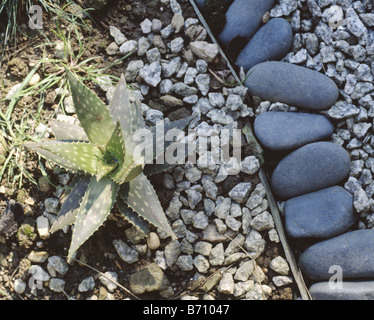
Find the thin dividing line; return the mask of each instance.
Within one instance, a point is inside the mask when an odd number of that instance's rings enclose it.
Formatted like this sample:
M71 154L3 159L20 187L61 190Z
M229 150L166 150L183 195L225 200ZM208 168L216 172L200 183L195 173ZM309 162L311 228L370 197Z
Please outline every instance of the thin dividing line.
M307 287L306 286L300 269L297 265L295 258L288 244L283 227L279 213L277 205L271 191L266 174L263 168L261 168L259 174L260 179L265 188L266 193L274 220L283 248L285 252L286 258L290 265L291 270L293 274L301 295L304 300L310 300L312 299Z
M194 10L207 32L212 41L217 45L220 54L224 59L225 60L230 71L234 77L237 82L237 83L241 83L241 81L234 70L225 54L221 48L218 42L213 34L210 29L206 21L202 15L200 11L193 0L190 0L191 5L193 6Z

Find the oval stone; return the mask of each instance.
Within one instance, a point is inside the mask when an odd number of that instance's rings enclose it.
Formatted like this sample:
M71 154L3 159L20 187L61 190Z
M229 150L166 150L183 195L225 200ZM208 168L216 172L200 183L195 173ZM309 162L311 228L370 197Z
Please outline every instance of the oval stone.
M219 40L226 46L238 35L248 39L253 36L260 27L262 22L262 18L266 11L270 10L276 0L235 0L230 6L226 14L226 22L223 30L219 36Z
M281 160L273 172L271 180L271 185L275 194L283 198L292 198L300 195L329 187L337 184L343 180L348 174L350 170L350 158L348 152L341 146L331 142L315 142L306 145L292 152Z
M341 287L338 287L338 284L327 282L319 282L312 285L309 289L311 295L313 300L374 300L374 281L344 281Z
M265 61L280 60L290 51L293 39L292 29L290 23L286 20L282 18L272 19L259 29L237 57L236 63L239 67L243 67L246 73L251 68L257 64Z
M277 151L288 150L292 150L309 143L329 138L334 130L334 126L328 118L322 115L304 113L282 112L264 112L257 116L254 125L254 131L257 138L261 145L266 148Z
M342 234L334 238L322 241L313 245L303 252L299 260L299 265L304 274L308 277L315 280L326 280L331 278L331 276L337 272L342 272L343 280L350 279L370 278L374 277L374 229L366 229L364 230L358 230Z
M330 238L338 235L344 232L353 225L356 220L353 208L353 196L345 189L339 186L335 186L324 189L293 198L285 202L285 227L288 235L294 238L304 238L308 237L319 238Z
M264 100L268 100L274 102L282 102L292 106L308 109L321 110L331 107L337 100L339 93L338 88L334 81L325 75L314 70L285 62L275 61L269 61L258 64L249 70L247 74L247 78L245 84L249 92L253 96L257 96Z

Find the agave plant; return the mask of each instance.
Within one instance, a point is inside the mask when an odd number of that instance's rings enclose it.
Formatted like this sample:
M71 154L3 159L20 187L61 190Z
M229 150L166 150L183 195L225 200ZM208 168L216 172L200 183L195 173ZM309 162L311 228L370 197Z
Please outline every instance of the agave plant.
M63 204L57 217L51 229L52 233L69 225L74 224L71 243L68 255L68 261L81 245L101 226L108 216L115 203L125 218L147 235L151 224L165 232L173 238L176 238L168 222L154 189L146 175L168 169L172 164L156 164L145 162L144 155L134 157L134 150L139 144L133 137L138 130L147 128L138 103L130 103L124 77L122 76L109 107L71 73L67 70L69 82L77 116L81 125L72 125L65 122L51 121L51 126L57 140L38 143L33 143L26 145L43 157L68 170L76 173L71 191ZM145 149L152 148L152 159L156 159L162 154L154 146L161 137L156 138L155 127L151 127L152 138L145 141ZM172 129L183 129L192 119L187 118L165 124L165 131ZM162 137L166 152L173 142L168 142Z

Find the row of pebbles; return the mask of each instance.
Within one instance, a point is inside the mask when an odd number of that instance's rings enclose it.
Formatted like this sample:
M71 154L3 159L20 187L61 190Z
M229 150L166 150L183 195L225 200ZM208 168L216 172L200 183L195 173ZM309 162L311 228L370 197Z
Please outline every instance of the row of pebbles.
M38 283L54 292L66 294L72 300L84 294L90 299L113 299L119 283L126 283L133 294L154 293L166 299L178 294L180 278L184 289L181 299L213 299L220 298L253 300L273 298L289 299L292 295L293 282L287 261L282 254L279 239L272 216L269 212L264 187L259 181L257 174L260 164L254 156L245 154L241 162L236 161L220 164L199 161L178 166L161 176L163 187L174 194L165 211L178 240L171 241L163 232L155 230L148 239L134 227L127 227L123 236L112 241L117 256L128 266L138 266L131 275L108 271L103 275L84 277L72 292L64 290L70 286L64 279L70 267L63 256L51 255L42 246L50 238L49 229L56 217L63 197L61 189L57 189L54 197L47 198L44 203L44 212L36 220L37 246L27 257L23 271L15 276L16 280L10 284L17 293L38 295ZM159 121L176 120L192 114L196 117L189 125L203 141L215 134L219 135L222 129L236 129L243 120L254 115L253 109L246 102L247 89L243 86L225 86L216 78L233 81L225 67L213 76L208 70L223 63L218 56L218 47L209 40L206 31L196 18L184 18L181 5L175 0L160 0L160 11L172 10L173 14L170 24L165 25L160 19L145 19L140 24L142 35L135 40L125 36L117 26L110 26L110 34L113 40L106 50L108 55L124 55L132 52L125 74L126 80L132 86L131 99L141 100L143 115L149 125L154 125ZM65 110L69 115L57 115L58 120L76 122L71 98L67 97L65 101ZM99 90L105 93L109 104L114 90L108 78L103 80ZM222 146L213 150L200 151L199 159L209 158L212 153L220 154ZM59 187L67 186L72 177L68 174L59 174ZM122 226L122 221L112 214L109 218ZM99 294L92 293L100 282L101 286ZM269 247L274 249L270 254L264 250ZM68 236L69 227L62 231ZM205 292L198 295L194 291Z
M261 144L281 159L272 173L271 183L273 191L280 200L279 204L284 214L286 233L297 243L303 240L307 244L300 248L299 265L310 285L310 292L313 299L372 299L374 295L373 216L374 203L373 194L373 126L374 88L373 82L374 68L374 17L372 1L317 0L297 1L289 0L269 1L235 0L226 13L226 24L218 39L229 50L232 41L237 34L250 39L237 58L236 63L246 75L245 84L257 104L255 126L255 133ZM331 285L331 278L338 279L338 284Z

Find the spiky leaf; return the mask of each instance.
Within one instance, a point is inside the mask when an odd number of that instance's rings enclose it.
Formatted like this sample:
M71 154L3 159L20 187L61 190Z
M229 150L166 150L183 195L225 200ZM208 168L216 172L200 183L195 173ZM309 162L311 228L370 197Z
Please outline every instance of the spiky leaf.
M121 129L119 122L117 122L116 128L106 148L106 157L110 159L112 157L118 163L118 167L115 171L111 172L109 176L114 180L120 184L129 181L135 177L142 172L144 165L143 158L139 158L135 160L130 156L132 155L127 155L127 152L123 136L123 132Z
M117 165L117 163L116 162L112 163L108 163L104 161L99 161L96 174L96 177L98 181L103 177L108 175L108 174L116 169Z
M86 175L81 178L76 184L64 202L57 217L52 226L50 232L53 233L61 229L74 223L76 218L81 201L87 190L88 186L90 182L94 177Z
M125 177L124 182L128 182L132 180L136 177L141 173L142 173L144 166L143 159L138 159L139 161L133 163L129 168Z
M109 173L114 171L117 172L121 167L124 161L125 153L125 147L120 126L118 122L116 128L114 131L105 149L104 154L101 160L98 164L98 168L96 174L99 181L103 176L105 176Z
M31 143L25 144L26 147L31 149L33 150L46 159L53 162L61 167L74 172L78 172L82 170L81 168L67 159L57 155L54 153L44 148L47 146L54 146L60 142L54 141L51 142L35 143Z
M138 123L142 127L141 122L139 123L139 119L143 119L139 113L137 106L131 103L128 95L126 83L123 73L115 91L112 99L109 105L109 111L112 116L114 122L120 121L121 126L125 139L132 139L132 136L135 130L139 129ZM133 121L136 119L138 121Z
M176 237L169 224L165 214L157 196L149 180L142 174L140 174L129 182L122 185L119 194L126 204L143 218L172 237L176 239Z
M125 75L121 75L121 78L115 91L113 97L109 106L109 110L111 115L114 122L119 122L122 132L126 146L127 152L132 154L133 150L135 146L133 139L133 135L136 130L144 128L145 126L144 120L141 112L140 105L136 103L131 103L129 99L126 83L124 76Z
M63 159L83 171L92 174L96 174L98 167L99 163L102 159L102 154L99 148L90 143L68 142L55 142L54 144L50 143L43 144L39 147L50 152L62 159ZM55 161L53 158L49 160Z
M107 152L114 156L118 161L118 167L115 171L111 172L109 176L118 183L121 184L130 180L137 176L143 170L144 164L144 159L141 157L134 159L131 152L129 154L128 147L133 145L133 141L128 142L124 141L123 131L120 125L120 121L118 121L112 137L109 142L106 148Z
M120 212L124 217L124 218L137 228L147 235L149 234L149 226L147 222L143 219L126 204L121 197L117 197L117 199L116 204Z
M106 147L107 157L106 161L110 161L113 156L118 162L119 164L119 168L123 163L125 158L126 152L124 139L122 130L121 129L119 122L118 121L115 129Z
M141 173L144 167L143 159L138 159L139 161L138 162L134 162L134 161L131 157L127 157L129 158L126 158L124 163L120 169L112 172L107 175L110 177L115 181L120 184L127 182L131 180Z
M85 194L77 214L72 237L72 241L69 249L68 260L70 260L76 251L102 224L106 219L110 212L114 204L119 187L119 185L109 178L104 177L98 182L94 177L91 181Z
M90 90L69 71L67 71L67 74L70 86L76 113L81 124L88 137L89 141L94 144L101 146L105 146L111 137L114 127L113 121L108 109L101 99L94 93Z
M60 121L54 120L50 120L49 123L54 134L57 140L82 141L88 141L88 138L83 128L77 125L71 124L67 122Z

